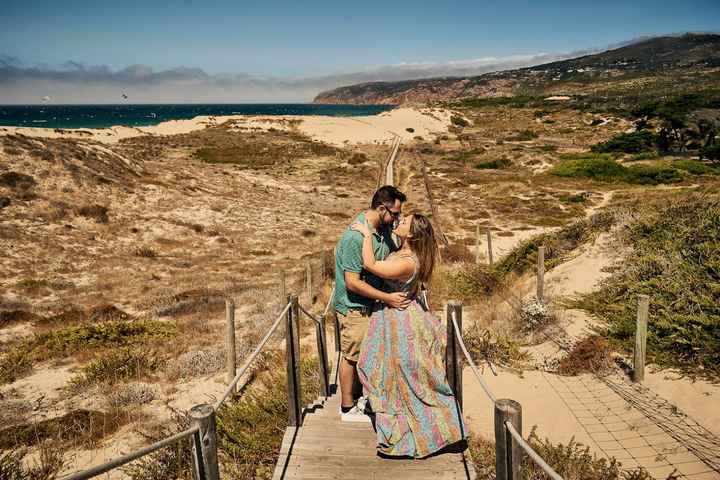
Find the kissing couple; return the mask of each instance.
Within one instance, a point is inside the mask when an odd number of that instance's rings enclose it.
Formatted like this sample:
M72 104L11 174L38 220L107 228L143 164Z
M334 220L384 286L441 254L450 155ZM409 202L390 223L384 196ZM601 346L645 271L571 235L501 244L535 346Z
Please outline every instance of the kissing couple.
M419 294L421 289L430 279L439 254L433 226L426 216L419 214L402 215L402 206L407 197L394 186L385 185L374 193L369 209L359 213L343 234L336 248L334 305L340 326L341 354L339 373L342 421L371 422L376 431L378 454L382 456L423 458L455 445L462 445L466 442L465 429L457 402L445 376L444 354L446 339L444 327Z

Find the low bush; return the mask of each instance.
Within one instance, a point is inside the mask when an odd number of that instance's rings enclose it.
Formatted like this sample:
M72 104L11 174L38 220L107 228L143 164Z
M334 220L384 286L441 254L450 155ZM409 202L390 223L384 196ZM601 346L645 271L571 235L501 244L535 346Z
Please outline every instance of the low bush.
M464 150L452 152L450 156L445 158L448 160L461 162L465 163L476 158L476 157L485 153L486 152L485 148L481 147L476 147L469 150Z
M80 409L72 411L61 416L26 424L9 427L0 430L0 450L7 450L19 447L28 447L37 445L49 440L66 445L82 445L88 447L95 445L99 440L115 432L124 424L128 417L120 415L98 411Z
M504 141L529 141L538 138L539 135L535 132L531 130L522 130L516 134L505 138Z
M458 264L456 268L449 269L437 274L442 276L438 282L431 282L443 289L443 294L448 298L454 298L469 303L476 301L478 297L488 295L497 287L498 283L497 279L485 266L472 264Z
M707 146L703 147L700 151L700 158L706 158L716 162L720 161L720 142Z
M601 374L611 368L613 364L611 356L612 350L606 339L596 335L592 335L576 343L573 347L558 363L557 372L562 375L574 376L585 373Z
M72 326L56 330L39 333L11 348L0 356L0 382L7 383L14 381L21 375L30 371L34 362L46 360L53 358L62 358L82 351L129 346L138 346L148 342L169 338L175 334L177 330L174 324L152 320L107 322L95 324Z
M157 394L157 390L155 386L145 383L139 382L122 385L106 394L105 399L110 409L120 409L130 407L136 407L150 402L156 398Z
M537 429L533 426L526 440L533 449L565 480L650 480L654 478L640 467L628 470L622 468L622 464L614 458L608 459L591 454L588 447L572 439L567 444L553 443L548 439L541 439L537 433ZM474 466L479 478L488 479L495 479L495 447L493 443L475 435L470 435L469 447ZM522 455L521 472L520 479L525 480L536 480L548 478L543 469L535 464L533 460L526 455ZM674 478L671 473L666 480Z
M48 445L43 445L40 450L39 458L33 462L29 462L25 460L30 450L26 448L13 449L0 453L0 479L5 480L55 480L59 475L65 464L62 452L56 448Z
M134 255L139 257L153 259L157 257L157 252L153 249L151 247L143 246L144 247L139 247L134 250Z
M479 324L475 323L463 332L463 338L470 354L473 356L477 363L488 361L493 364L513 368L522 368L530 359L530 355L520 349L520 344L510 336L491 330L482 328Z
M682 180L683 176L676 168L664 166L635 165L627 167L609 159L594 158L596 159L570 160L565 160L551 168L549 173L557 176L575 178L588 178L595 181L612 183L621 182L633 184L652 185L674 183Z
M558 199L563 203L584 203L588 200L589 196L589 192L582 192L575 194L569 194L561 195Z
M225 352L222 348L212 350L203 350L187 352L181 355L169 365L169 369L168 373L171 378L191 378L213 374L222 369L225 364Z
M0 174L0 185L12 188L16 188L22 190L26 190L31 188L36 185L36 181L32 176L12 171L10 171Z
M83 206L77 209L76 213L81 216L93 219L98 223L105 224L109 223L109 218L108 213L109 209L101 205L96 204L90 205Z
M672 161L673 166L694 175L715 175L720 174L720 166L709 165L699 161L686 159Z
M555 232L536 236L523 242L514 249L493 266L493 274L496 278L500 279L511 273L521 274L536 267L538 246L545 246L545 266L548 270L563 261L568 254L584 243L590 241L601 232L608 231L615 221L615 214L602 212L594 215L587 219L583 219L566 226Z
M258 360L260 372L240 396L228 400L217 412L217 435L219 460L225 476L231 479L270 479L277 461L284 432L288 424L287 407L286 373L283 354L267 353ZM192 468L192 453L187 442L178 442L178 449L166 448L122 469L133 480L173 480L187 477ZM302 405L307 405L314 401L319 394L318 364L316 359L301 356ZM187 419L182 417L176 420L176 424L150 437L148 441L155 441L189 427Z
M164 362L154 351L133 347L124 347L105 354L83 366L81 373L69 380L72 387L84 387L90 385L103 384L110 385L130 379L136 379L158 370Z
M476 163L473 168L480 169L504 169L509 167L512 165L512 161L504 157L499 159L483 162Z
M648 325L647 348L647 362L677 369L692 377L703 377L716 380L720 378L720 255L720 196L710 191L706 193L678 195L650 202L643 198L630 205L625 213L626 227L620 232L620 239L626 246L626 253L611 276L602 283L599 289L578 299L573 306L583 309L604 321L608 326L600 333L629 354L633 350L638 294L650 295L650 320Z
M595 152L606 153L612 152L637 153L652 150L655 143L656 138L654 133L648 130L641 130L630 133L622 133L617 135L609 140L594 145L591 150Z
M453 125L460 127L466 127L470 125L468 121L463 117L459 115L451 115L450 120Z

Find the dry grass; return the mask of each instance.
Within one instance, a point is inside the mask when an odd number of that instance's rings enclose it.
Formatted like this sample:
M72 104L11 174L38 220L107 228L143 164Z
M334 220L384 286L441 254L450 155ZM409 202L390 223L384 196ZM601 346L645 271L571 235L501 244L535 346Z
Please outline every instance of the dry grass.
M57 445L67 448L81 446L87 448L93 448L101 440L114 433L122 426L138 416L122 410L112 410L108 412L81 409L72 411L61 416L26 424L17 425L0 430L0 450L7 450L38 445L46 441L51 441Z

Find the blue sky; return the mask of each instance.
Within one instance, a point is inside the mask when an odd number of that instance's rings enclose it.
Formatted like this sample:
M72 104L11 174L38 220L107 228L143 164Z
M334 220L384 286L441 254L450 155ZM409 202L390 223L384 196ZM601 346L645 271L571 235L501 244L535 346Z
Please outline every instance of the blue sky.
M720 31L720 0L687 0L682 2L622 1L445 1L396 0L352 2L333 1L271 2L192 0L62 1L2 0L0 7L0 59L25 68L38 66L45 69L78 68L66 62L75 62L86 67L106 66L114 72L132 65L148 66L156 72L184 67L197 68L209 75L223 74L296 79L365 71L406 64L424 63L443 64L493 57L499 62L542 54L560 54L603 47L642 36L691 31Z

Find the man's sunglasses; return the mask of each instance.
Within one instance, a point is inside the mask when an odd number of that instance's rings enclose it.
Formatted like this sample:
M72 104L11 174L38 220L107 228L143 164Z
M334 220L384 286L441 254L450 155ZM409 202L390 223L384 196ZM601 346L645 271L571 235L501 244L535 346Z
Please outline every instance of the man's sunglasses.
M390 210L388 206L383 205L383 207L387 213L388 213L396 220L398 220L401 215L402 212L400 211L394 212Z

